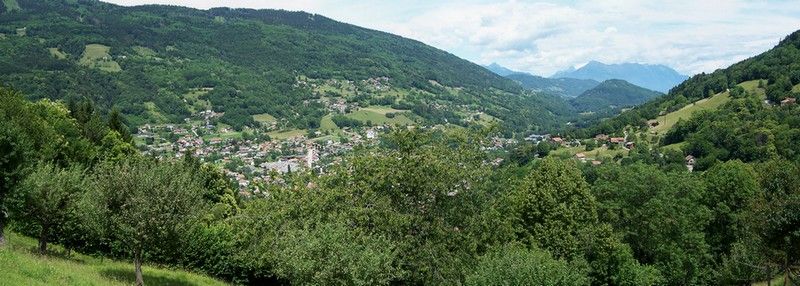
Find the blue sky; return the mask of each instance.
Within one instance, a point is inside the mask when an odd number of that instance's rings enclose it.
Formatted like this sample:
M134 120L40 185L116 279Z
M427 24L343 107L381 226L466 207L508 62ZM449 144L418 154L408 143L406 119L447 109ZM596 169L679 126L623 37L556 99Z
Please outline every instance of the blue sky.
M632 62L668 65L688 75L722 68L767 50L776 44L783 37L800 28L800 4L796 1L643 1L618 0L604 1L484 1L480 0L456 1L448 0L369 1L347 0L334 1L312 0L106 0L120 5L163 4L186 6L204 9L218 6L299 10L320 14L340 21L389 32L418 40L479 64L499 63L513 69L547 76L565 68L581 66L591 60L613 63Z

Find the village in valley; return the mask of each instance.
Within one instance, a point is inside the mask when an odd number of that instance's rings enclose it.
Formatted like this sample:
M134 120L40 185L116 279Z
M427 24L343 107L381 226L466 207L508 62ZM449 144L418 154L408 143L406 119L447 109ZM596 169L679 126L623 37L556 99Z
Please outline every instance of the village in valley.
M324 117L321 128L314 130L281 129L278 125L278 120L266 114L253 116L258 125L239 131L219 121L224 113L207 109L195 113L181 124L145 124L137 129L135 141L141 150L146 154L161 158L181 158L188 154L205 162L212 163L224 170L225 174L238 184L241 195L248 196L262 194L262 186L269 184L282 182L281 175L300 170L321 170L340 159L342 155L360 145L377 144L378 134L398 125L391 121L374 123L365 126L340 128L331 121L330 116ZM345 114L360 110L358 104L348 103L343 97L331 97L337 93L330 92L330 86L335 85L340 89L346 89L340 81L332 80L318 91L330 96L320 96L318 102L326 105L331 114ZM364 81L376 89L385 89L386 77ZM297 85L307 85L317 89L316 84L300 79ZM209 88L199 92L209 92ZM408 124L414 122L406 119ZM345 81L344 84L353 84ZM366 107L367 112L372 110Z

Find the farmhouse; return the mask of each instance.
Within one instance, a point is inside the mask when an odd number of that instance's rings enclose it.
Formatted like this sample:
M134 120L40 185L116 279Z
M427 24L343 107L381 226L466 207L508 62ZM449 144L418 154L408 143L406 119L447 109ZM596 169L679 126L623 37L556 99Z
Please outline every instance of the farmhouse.
M611 139L610 137L610 142L614 144L621 144L625 143L625 138L621 137L612 137Z
M785 106L792 105L796 104L796 98L792 97L789 97L781 101L781 106Z

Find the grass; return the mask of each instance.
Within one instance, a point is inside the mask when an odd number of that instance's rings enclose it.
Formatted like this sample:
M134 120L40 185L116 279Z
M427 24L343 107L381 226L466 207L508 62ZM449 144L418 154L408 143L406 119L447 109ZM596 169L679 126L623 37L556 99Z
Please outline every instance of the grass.
M57 48L48 48L48 50L52 56L58 59L62 60L67 58L67 54L61 51Z
M35 253L37 240L7 231L7 245L0 250L0 285L130 285L134 283L134 268L132 262L98 258L77 253L68 256L62 247L55 245L50 245L50 255L42 256ZM144 280L147 285L226 285L225 283L208 277L183 271L160 268L144 265L143 271Z
M784 278L782 274L781 274L772 279L770 283L766 281L759 282L751 284L754 286L765 286L769 285L776 286L784 286ZM789 285L799 285L795 283L798 281L790 281Z
M381 106L372 106L363 108L348 114L345 116L364 122L370 121L374 124L407 125L415 124L413 123L415 122L403 114L398 114L405 111ZM389 113L399 113L393 118L389 118L385 115Z
M793 86L792 91L792 92L796 93L800 93L800 84Z
M3 3L5 7L7 12L11 12L17 10L17 11L21 10L21 8L18 3L17 0L3 0Z
M150 118L154 119L156 122L161 123L166 123L170 121L166 116L161 113L159 108L158 108L154 102L145 102L144 105Z
M686 146L686 142L678 142L680 143L676 143L668 145L661 147L662 149L667 150L669 149L678 151L682 151L685 146Z
M715 109L727 102L730 101L730 96L729 92L722 92L724 93L717 94L710 98L703 99L688 105L678 110L659 117L656 119L659 125L650 129L651 133L658 135L663 135L669 130L681 119L686 120L690 118L693 113L704 110L710 110Z
M576 147L572 147L560 148L551 152L551 155L562 158L573 158L576 154L581 153L585 154L587 158L595 159L595 160L607 157L612 158L619 154L626 155L630 152L629 151L619 146L613 150L611 150L606 147L600 147L596 148L591 151L585 151L585 146L580 146Z
M274 122L275 122L278 120L273 116L269 114L265 113L263 114L253 115L253 120L260 123L264 124L268 124Z
M109 72L118 72L122 70L120 66L117 62L113 60L110 54L110 47L104 45L96 44L90 44L86 46L84 52L79 62L82 65L98 69Z
M227 133L217 133L205 135L204 134L203 139L207 141L211 139L224 139L222 140L229 139L241 139L242 137L242 132L229 132Z
M201 89L194 89L183 95L183 99L186 100L187 108L193 113L197 112L211 109L211 104L209 101L200 99L201 96L205 95L210 91Z
M281 131L277 131L269 132L268 135L273 139L281 140L302 136L307 134L306 130L293 129L291 130Z
M500 122L501 120L495 117L488 114L483 113L479 113L478 115L479 117L476 123L481 124L486 126L490 125L495 122Z
M355 87L351 84L341 83L341 87L339 87L326 83L317 86L314 90L326 96L329 92L338 96L344 97L351 96L355 96Z
M149 48L141 46L134 46L133 49L137 54L143 57L154 57L158 54L155 51Z
M320 126L319 130L324 132L325 131L337 132L341 129L334 123L332 119L333 115L329 114L321 118Z

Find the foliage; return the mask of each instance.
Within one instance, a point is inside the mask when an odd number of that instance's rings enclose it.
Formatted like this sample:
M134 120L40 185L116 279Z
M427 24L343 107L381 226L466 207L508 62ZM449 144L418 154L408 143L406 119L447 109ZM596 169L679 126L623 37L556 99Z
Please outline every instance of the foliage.
M200 202L200 184L179 165L159 163L143 158L132 157L123 161L115 163L104 163L98 166L92 179L92 187L85 198L87 202L89 222L94 224L100 235L108 237L127 245L128 249L136 264L137 284L141 284L141 265L145 251L162 251L169 253L177 248L175 244L181 232L185 230L186 224L195 213L203 208Z
M497 248L481 257L473 274L467 277L465 285L548 285L552 286L559 285L589 285L589 280L580 265L572 265L566 262L553 258L548 252L537 249L529 249L519 246L510 245Z
M12 196L13 206L12 216L21 223L18 227L25 228L27 232L31 233L37 236L39 240L39 251L42 255L47 252L47 243L52 242L68 242L67 238L71 235L76 235L79 231L79 226L74 225L80 221L80 211L76 204L79 198L85 191L83 168L78 166L74 166L67 169L61 169L49 164L39 164L21 183Z
M601 221L607 222L623 235L623 241L630 245L637 260L643 263L654 265L663 275L666 285L709 284L711 264L710 249L704 232L712 217L708 208L701 203L706 191L704 182L689 174L676 172L663 172L652 166L635 164L623 167L608 166L600 170L592 190L598 201Z
M558 258L574 258L579 255L581 246L587 244L585 233L589 226L597 223L597 217L594 199L589 191L589 186L582 178L579 169L552 158L541 162L528 177L523 180L519 188L510 193L512 205L515 212L515 224L517 233L521 240L550 251Z
M601 112L608 109L615 110L619 110L623 108L639 105L654 99L662 95L661 93L653 91L634 85L622 80L608 80L601 83L597 86L582 93L578 96L570 101L573 106L580 112Z

